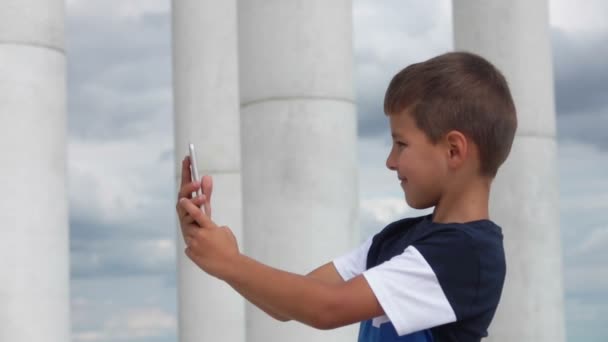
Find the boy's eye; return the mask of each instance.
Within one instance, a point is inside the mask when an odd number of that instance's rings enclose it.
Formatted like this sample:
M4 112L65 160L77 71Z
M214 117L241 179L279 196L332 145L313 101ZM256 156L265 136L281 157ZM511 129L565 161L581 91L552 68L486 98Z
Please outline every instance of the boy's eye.
M406 147L407 145L406 143L400 142L398 141L394 143L398 146L397 147L403 148L401 147Z

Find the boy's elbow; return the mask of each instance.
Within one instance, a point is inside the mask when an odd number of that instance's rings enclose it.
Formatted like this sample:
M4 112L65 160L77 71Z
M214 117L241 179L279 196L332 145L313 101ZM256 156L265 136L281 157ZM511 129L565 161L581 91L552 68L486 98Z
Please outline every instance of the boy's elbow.
M333 329L331 326L330 321L326 318L324 318L324 315L318 315L318 317L315 317L308 322L308 325L316 329L323 330L329 330Z
M334 297L327 301L323 307L317 313L312 323L312 327L322 330L330 330L338 328L343 326L340 321L339 318L340 305L336 297Z
M331 330L339 327L333 324L329 321L322 321L324 322L320 322L314 326L316 329L323 330Z
M291 318L290 318L286 316L281 315L274 312L265 311L271 317L281 322L284 322L291 321Z
M331 317L327 314L322 314L313 322L312 326L317 329L322 330L330 330L338 328L342 326L334 317Z
M322 319L315 317L315 318L307 320L297 320L312 327L317 329L326 330L330 329L332 328L326 327L326 323L327 322ZM281 316L280 316L274 315L276 316L271 316L278 321L283 322L289 322L293 320L293 319Z

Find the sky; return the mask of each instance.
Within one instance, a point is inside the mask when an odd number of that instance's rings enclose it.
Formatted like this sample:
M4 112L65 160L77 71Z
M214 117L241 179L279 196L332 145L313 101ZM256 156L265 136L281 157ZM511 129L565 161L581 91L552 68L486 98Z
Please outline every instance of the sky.
M170 1L166 0L67 0L68 118L69 127L68 156L70 210L71 300L73 341L100 341L167 342L177 339L175 242L176 236L174 167L175 159L173 141ZM564 271L566 327L569 341L606 341L608 334L608 207L608 96L608 2L600 0L579 1L551 0L550 15L557 115L560 218ZM392 75L405 66L453 49L452 36L451 2L443 0L411 1L387 0L353 0L355 83L359 130L358 146L362 236L371 234L396 218L418 214L406 206L394 175L383 166L389 147L388 123L382 112L383 94Z

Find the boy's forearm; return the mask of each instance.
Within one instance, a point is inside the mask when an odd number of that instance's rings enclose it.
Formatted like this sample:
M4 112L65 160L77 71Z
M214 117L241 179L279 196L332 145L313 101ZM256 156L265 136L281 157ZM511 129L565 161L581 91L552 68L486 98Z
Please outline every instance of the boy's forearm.
M317 328L324 328L325 322L324 318L328 316L333 304L332 300L335 296L335 285L325 283L318 280L272 268L244 255L240 255L233 263L229 273L224 280L250 301L262 309L266 308L273 313L275 318L292 319Z
M234 289L236 291L240 294L250 302L264 312L275 319L283 322L291 320L289 318L280 314L276 312L276 309L272 309L268 306L258 301L253 300L252 296L246 292L244 288L239 288L233 285L231 285Z

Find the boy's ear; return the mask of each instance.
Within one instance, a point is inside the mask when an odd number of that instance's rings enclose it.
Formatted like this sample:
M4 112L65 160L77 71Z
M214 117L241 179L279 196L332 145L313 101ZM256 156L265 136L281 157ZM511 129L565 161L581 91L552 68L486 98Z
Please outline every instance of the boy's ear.
M447 133L445 139L447 150L448 164L452 167L459 167L467 158L469 152L469 148L468 141L464 135L460 132L455 130Z

